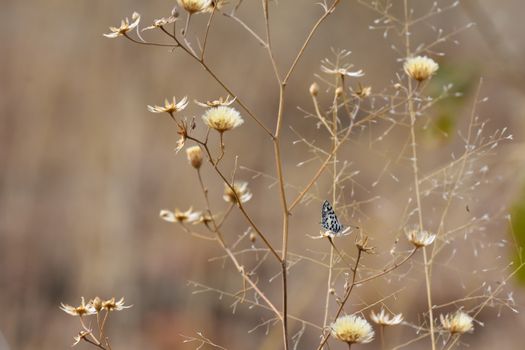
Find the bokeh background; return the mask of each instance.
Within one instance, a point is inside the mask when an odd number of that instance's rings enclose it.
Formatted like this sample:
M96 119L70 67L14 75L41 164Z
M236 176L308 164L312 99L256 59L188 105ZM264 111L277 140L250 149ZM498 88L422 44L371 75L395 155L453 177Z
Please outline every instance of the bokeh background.
M222 254L215 245L188 236L181 229L160 220L157 213L163 208L200 208L204 205L196 177L182 153L175 155L176 128L169 118L148 113L145 105L161 103L165 97L189 95L190 99L207 100L226 95L204 70L180 52L134 45L124 39L108 40L101 35L135 10L142 15L143 26L169 13L175 1L71 1L57 0L23 1L1 0L0 13L0 349L68 349L78 329L77 321L57 309L60 302L78 304L80 296L125 297L132 309L113 315L110 330L114 349L192 349L197 345L182 344L181 334L193 335L199 330L225 348L277 349L281 337L278 325L268 336L263 328L247 333L269 315L240 305L233 316L230 299L213 292L194 294L187 281L198 281L225 291L237 291L242 284L229 265L207 260ZM441 155L423 157L424 170L436 168L463 145L456 138L457 129L465 126L475 86L483 76L482 95L490 98L477 113L489 122L489 129L508 127L515 141L500 145L490 162L493 181L483 186L471 210L479 214L510 209L523 216L525 98L523 3L519 0L500 2L464 0L458 8L434 18L413 35L413 42L431 42L435 37L431 24L450 32L472 21L478 24L436 48L447 56L435 56L442 68L436 82L453 81L465 97L439 108L436 116L451 136L445 139L430 136L424 152ZM382 32L367 29L377 15L355 1L344 1L314 37L288 86L283 145L286 173L292 183L303 185L315 166L297 168L296 164L309 158L304 147L294 146L291 125L307 138L329 145L296 107L312 109L308 89L323 57L331 57L330 48L348 48L354 66L367 72L362 81L378 92L390 85L401 70L400 57L390 46L401 42L394 32L386 41ZM213 68L267 124L272 126L278 100L270 64L264 50L234 22L219 15L210 36L208 57ZM316 1L282 0L271 5L275 52L280 69L288 67L309 29L321 13ZM458 299L482 281L495 282L510 271L497 268L483 277L469 277L479 266L500 259L501 267L516 257L513 243L495 251L489 247L474 260L469 245L452 264L464 273L454 278L446 270L435 272L436 302ZM485 325L465 340L476 349L521 349L525 318L505 308L495 308L482 314ZM236 155L243 166L274 175L274 163L271 143L249 118L243 127L227 135L227 170ZM319 321L324 298L325 272L307 264L291 274L293 312ZM250 180L254 198L246 207L275 242L279 242L278 195L270 180L240 170L238 177ZM376 246L391 240L400 206L393 201L363 207L364 214L353 219L366 221ZM327 251L328 247L308 241L305 235L318 233L319 201L300 208L292 219L291 250ZM369 185L382 164L367 164L365 150L348 148L343 156L357 163L362 174L359 181ZM238 14L260 33L264 33L260 1L246 1ZM365 196L406 197L410 178L400 184L387 180ZM425 312L424 293L403 294L395 311ZM491 223L487 242L512 241L504 219ZM206 171L214 206L221 209L222 184ZM246 230L246 224L236 212L226 224L232 239ZM508 285L519 308L525 301L525 287L513 278ZM384 284L368 292L371 301L394 291ZM317 332L308 332L299 347L310 348L317 342ZM418 1L413 4L416 11L427 11L432 1ZM321 196L330 189L325 177L315 191ZM260 275L272 277L279 269L271 263ZM270 295L278 297L279 278L268 288ZM194 17L194 30L201 30L206 19ZM399 340L415 334L411 329L396 333ZM203 110L191 104L187 115L199 115ZM414 278L405 284L421 288L421 280ZM161 38L148 32L148 39ZM411 348L426 348L421 342ZM393 145L404 142L394 138Z

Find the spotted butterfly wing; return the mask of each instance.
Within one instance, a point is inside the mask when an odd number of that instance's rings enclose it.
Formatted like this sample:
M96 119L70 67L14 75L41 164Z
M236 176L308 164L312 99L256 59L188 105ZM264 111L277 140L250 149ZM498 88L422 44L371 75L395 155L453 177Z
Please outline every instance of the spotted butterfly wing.
M339 221L330 203L326 200L325 200L322 207L321 218L321 224L324 229L331 232L336 235L342 234L344 227Z

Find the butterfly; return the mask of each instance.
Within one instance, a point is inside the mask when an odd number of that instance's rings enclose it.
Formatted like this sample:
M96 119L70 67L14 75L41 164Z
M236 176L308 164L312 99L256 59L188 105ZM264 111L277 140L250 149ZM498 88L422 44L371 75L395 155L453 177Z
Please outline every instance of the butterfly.
M341 235L345 233L343 225L339 221L336 214L331 205L326 199L322 205L321 218L321 224L324 229L337 236Z

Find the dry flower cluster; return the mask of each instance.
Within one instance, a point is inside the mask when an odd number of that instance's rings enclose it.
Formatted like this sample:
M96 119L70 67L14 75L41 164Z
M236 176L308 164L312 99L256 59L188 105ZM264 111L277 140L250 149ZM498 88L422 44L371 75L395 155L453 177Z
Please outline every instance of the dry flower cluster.
M448 350L458 346L463 335L474 330L474 323L481 311L491 304L513 309L512 299L502 297L504 283L477 296L438 305L433 301L432 272L445 249L453 244L458 233L470 234L482 230L487 223L487 215L458 224L447 220L460 199L474 196L480 185L476 178L483 168L478 165L501 142L512 139L503 129L487 135L485 124L476 117L476 107L480 102L478 87L466 133L460 134L466 150L435 171L424 172L420 166L419 128L432 122L431 110L440 101L454 96L447 86L439 96L426 95L426 88L434 75L439 74L439 65L431 57L435 46L450 39L457 31L446 34L439 30L435 41L417 46L411 42L411 31L425 21L454 9L458 3L452 3L444 7L434 6L426 13L415 16L407 2L358 1L380 17L371 28L384 30L385 37L398 32L402 46L396 79L384 89L360 84L365 70L353 68L348 50L333 50L333 57L322 60L319 73L304 94L312 108L299 108L327 142L316 143L296 133L300 143L318 164L303 186L285 175L288 165L283 158L281 133L284 123L289 122L285 105L288 83L311 40L341 2L337 0L321 2L322 12L289 65L284 70L277 63L271 41L270 15L275 4L262 0L262 9L265 21L265 32L262 36L236 15L243 1L227 4L223 1L201 0L178 0L178 5L168 17L154 20L153 24L142 29L155 32L171 42L147 41L140 34L140 15L134 12L131 23L126 17L119 27L110 27L109 39L122 37L136 44L153 47L168 47L189 57L208 72L228 97L194 104L200 108L201 119L184 117L189 97L166 99L163 106L146 106L151 113L164 113L172 119L180 136L176 150L186 149L187 160L193 168L206 206L199 210L160 210L160 217L170 223L177 223L186 232L198 238L216 242L225 254L217 260L229 260L242 280L243 290L232 293L192 282L197 292L215 292L233 298L235 307L245 304L259 308L265 320L254 329L263 326L270 332L279 332L282 338L281 349L298 348L304 333L317 334L319 342L302 344L301 348L327 349L330 338L350 346L372 342L379 338L383 349L401 349L417 342L426 348ZM359 171L342 156L343 147L351 142L358 144L365 138L372 155L374 147L384 141L395 128L405 132L408 141L398 149L405 162L387 159L378 180L369 188L374 189L384 173L390 173L391 163L401 163L410 173L406 194L407 204L400 221L390 236L381 236L393 245L390 251L381 252L370 244L376 235L367 229L367 214L364 205L377 199L363 200L354 197ZM278 107L272 127L245 103L208 63L207 44L214 20L231 19L261 44L270 61L278 88ZM276 167L273 175L247 170L272 179L279 190L276 201L281 207L282 230L279 247L261 223L255 221L246 204L254 197L247 182L237 179L238 168L234 150L228 149L225 134L232 136L243 123L252 123L271 140ZM295 277L292 271L296 264L311 261L326 268L326 288L324 301L317 297L318 320L310 320L290 313L290 280ZM328 197L335 210L324 213L321 234L313 237L329 241L329 251L320 259L310 255L291 251L289 245L290 234L299 235L290 224L290 217L300 207L312 203L321 204ZM370 283L388 283L398 275L408 274L424 286L426 308L415 313L390 313L391 297L405 293L400 290L363 305L356 300L356 289ZM223 198L226 203L223 211L213 209L210 204L211 193L202 175L204 166L212 170L219 185L224 187ZM281 280L279 300L267 292L268 284L257 274L262 264L277 267L277 275ZM233 241L225 232L224 224L233 211L239 211L249 229ZM189 37L191 17L199 14L207 16L207 25L196 44ZM77 342L82 339L100 346L109 345L103 335L103 325L110 310L108 306L98 338L84 325ZM413 337L395 345L384 328L406 327L414 330ZM83 300L78 308L63 305L64 311L80 316L98 314L94 300L85 305ZM185 341L222 348L198 332L199 337L187 337ZM356 236L353 253L343 248L346 233ZM224 157L235 159L235 169L223 169ZM326 107L322 105L320 96L328 96L331 101ZM359 226L339 224L350 220L359 222ZM327 178L331 186L322 188L321 179ZM521 265L503 277L506 282ZM441 196L440 205L430 200L435 196ZM370 318L376 328L364 317L371 310ZM398 7L404 15L398 16L393 9ZM310 230L315 233L319 228L316 223ZM403 231L407 240L400 240ZM376 257L377 264L370 263Z
M73 306L61 303L60 309L70 315L79 317L81 329L76 337L75 335L73 347L83 341L101 349L111 350L111 347L109 338L104 331L111 312L115 311L119 311L132 307L126 304L125 306L124 297L117 301L114 297L106 300L101 299L97 296L86 304L83 296L81 299L81 304L78 306ZM96 321L97 327L96 334L90 327L90 323L86 323L86 316L91 316L96 315Z

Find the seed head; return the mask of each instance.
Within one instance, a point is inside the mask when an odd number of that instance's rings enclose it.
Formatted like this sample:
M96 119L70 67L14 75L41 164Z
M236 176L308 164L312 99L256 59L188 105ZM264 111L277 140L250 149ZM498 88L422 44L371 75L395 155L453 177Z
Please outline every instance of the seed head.
M436 237L436 235L424 230L414 229L412 230L408 230L406 233L407 239L417 248L419 248L427 246L433 243Z
M102 309L102 300L98 296L91 300L90 300L89 304L93 306L97 313L101 311Z
M120 27L109 27L109 28L111 32L107 34L103 34L105 37L110 38L116 38L124 35L129 31L137 27L140 21L140 16L141 15L136 12L135 11L132 15L132 22L130 23L129 19L126 17L125 19L121 20L121 24Z
M335 322L330 325L332 336L339 340L350 344L359 343L370 343L374 338L374 332L371 325L362 317L355 315L347 315L338 318Z
M226 183L225 186L223 198L226 202L234 203L237 204L239 198L240 203L244 203L248 201L252 198L252 193L249 191L247 182L237 182L232 185L232 189Z
M178 0L178 4L188 12L191 14L201 12L207 11L209 7L213 6L212 5L212 1L210 0Z
M225 106L221 106L208 109L203 116L203 120L208 127L216 130L221 133L232 129L241 125L244 121L240 115L238 111L233 108Z
M359 88L358 89L354 91L354 95L361 99L368 97L369 97L372 91L372 90L371 86L359 86Z
M440 315L440 320L443 327L452 334L463 334L467 332L472 332L474 328L473 323L473 318L465 312L461 311L457 311L456 313L452 314L447 314L446 316Z
M318 83L315 82L310 85L309 92L312 96L317 96L319 92L319 87Z
M196 169L199 169L201 166L203 161L203 157L202 150L199 146L194 146L186 149L186 153L188 158L188 160L192 166Z
M377 315L373 310L371 313L371 318L376 324L384 326L391 326L400 324L403 320L403 316L402 314L398 314L394 315L387 314L383 308L381 308L381 310Z
M438 70L439 66L435 61L430 58L426 56L417 56L415 57L411 57L406 60L403 67L406 74L411 78L420 82L429 79Z

